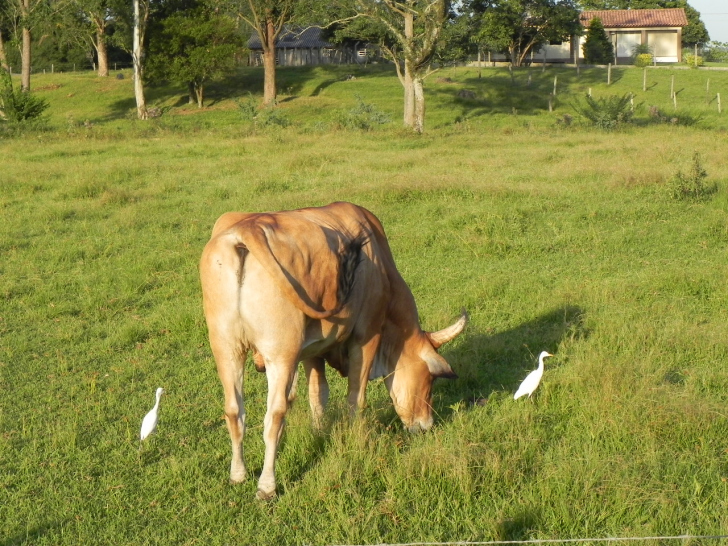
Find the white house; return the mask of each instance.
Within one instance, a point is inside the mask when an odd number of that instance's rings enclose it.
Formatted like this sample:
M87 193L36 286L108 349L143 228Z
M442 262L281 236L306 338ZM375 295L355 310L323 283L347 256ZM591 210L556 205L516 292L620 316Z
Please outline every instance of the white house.
M670 63L681 62L682 28L688 25L687 17L683 8L661 9L609 10L583 11L580 16L580 23L586 29L592 19L598 18L603 25L615 48L617 64L623 63L628 64L635 46L645 44L649 46L657 63ZM578 42L579 59L583 59L582 45L586 36L581 36Z

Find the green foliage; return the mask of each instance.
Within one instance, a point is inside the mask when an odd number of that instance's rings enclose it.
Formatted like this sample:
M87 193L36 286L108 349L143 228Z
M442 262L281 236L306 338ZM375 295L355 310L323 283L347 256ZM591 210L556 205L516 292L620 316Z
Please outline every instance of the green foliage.
M44 112L49 106L47 101L28 92L24 92L14 89L10 74L5 70L0 67L0 120L13 123L24 123L35 120L39 120Z
M596 99L588 95L584 96L585 105L578 101L574 102L573 107L576 112L588 120L595 126L600 129L609 130L615 129L625 124L630 122L634 114L631 104L631 94L626 94L622 96L612 95Z
M479 26L473 40L485 47L509 53L513 66L520 66L532 50L553 40L562 40L581 33L581 26L578 21L578 11L575 3L571 0L556 2L549 0L504 0L498 3L482 2L475 2L475 14L479 16Z
M632 61L635 66L643 68L649 66L653 63L653 55L652 48L647 44L638 44L633 48L632 55Z
M692 68L696 68L704 66L704 57L699 55L697 56L693 53L688 53L683 55L683 62Z
M708 47L705 51L705 59L707 62L728 63L728 43L715 42L711 42Z
M604 29L602 22L597 18L593 18L587 29L585 41L582 48L586 64L608 64L614 62L614 49Z
M166 79L190 86L199 107L203 106L205 84L211 80L218 79L234 70L237 56L241 54L243 46L243 40L236 23L232 18L203 7L172 14L159 22L158 39L150 41L149 54L145 75L146 79Z
M678 200L690 200L697 201L706 199L717 191L717 185L706 184L707 173L703 166L700 154L696 151L693 155L691 166L687 173L679 171L672 177L668 186L671 198Z
M634 59L633 64L637 67L643 68L649 66L653 65L653 55L649 53L642 53L635 56Z
M355 97L357 101L357 105L350 110L337 113L335 117L335 122L337 126L346 129L369 130L378 125L383 125L391 122L391 115L385 113L379 110L374 104L365 102L358 93Z

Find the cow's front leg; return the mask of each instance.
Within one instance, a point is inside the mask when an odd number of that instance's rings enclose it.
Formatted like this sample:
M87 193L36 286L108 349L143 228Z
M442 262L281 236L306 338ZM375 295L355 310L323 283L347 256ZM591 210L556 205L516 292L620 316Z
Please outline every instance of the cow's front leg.
M366 406L366 388L369 378L370 371L379 346L379 336L375 336L363 345L356 344L349 347L349 352L348 397L348 401L350 409L350 415L353 417Z
M318 357L307 359L303 362L308 385L309 399L313 425L319 430L323 423L323 418L329 395L329 387L326 379L325 370L325 359Z
M266 362L266 371L268 386L267 411L264 420L264 437L265 449L264 464L258 483L257 498L261 500L269 500L276 495L275 464L278 447L285 423L285 417L289 403L289 396L295 376L296 366L296 360L287 363Z

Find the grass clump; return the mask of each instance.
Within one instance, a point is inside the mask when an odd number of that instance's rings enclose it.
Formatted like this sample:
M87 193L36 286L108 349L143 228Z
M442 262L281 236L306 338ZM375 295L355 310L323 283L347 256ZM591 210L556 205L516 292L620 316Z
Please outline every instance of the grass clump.
M671 198L678 200L702 200L706 199L717 191L717 184L706 184L707 173L702 164L699 152L694 152L690 169L686 174L679 170L671 180L669 187Z
M588 120L595 126L600 129L609 130L615 129L631 121L634 114L631 103L631 94L625 94L621 96L611 95L607 97L596 99L589 95L585 95L585 105L578 101L574 103L573 107L576 112Z
M335 124L342 128L368 131L378 125L383 125L391 122L391 116L377 108L374 104L365 102L359 94L355 95L357 102L355 107L345 112L340 112L335 115Z

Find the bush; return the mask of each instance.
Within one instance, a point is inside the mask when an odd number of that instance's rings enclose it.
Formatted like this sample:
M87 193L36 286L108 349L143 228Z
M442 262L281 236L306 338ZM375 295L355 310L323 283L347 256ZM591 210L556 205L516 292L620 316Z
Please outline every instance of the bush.
M632 61L635 66L640 67L645 67L651 65L653 62L653 54L651 49L648 44L638 44L633 48L632 53Z
M15 123L23 123L32 120L38 120L49 105L45 100L37 97L28 92L14 90L11 77L9 73L3 69L0 69L0 113L4 121Z
M707 174L701 163L699 152L693 154L692 164L688 173L684 173L680 171L670 180L669 189L670 195L673 199L682 200L704 200L717 191L717 185L706 185L705 181Z
M647 53L645 54L640 54L635 57L633 63L635 66L644 68L653 64L653 58L652 54Z
M631 103L631 95L626 93L623 97L613 95L605 98L595 99L588 95L585 97L586 105L578 101L571 106L576 112L590 121L598 128L606 130L614 129L626 123L630 122L634 114Z
M371 130L373 126L385 124L391 122L391 116L379 110L371 103L365 103L359 95L355 95L358 105L347 112L342 112L337 115L335 121L339 126L346 129Z
M699 67L704 65L704 58L698 54L697 58L693 53L688 53L683 56L683 62L687 64L688 66L693 67Z
M585 41L582 47L586 64L608 64L614 62L614 51L613 46L606 33L602 22L597 18L591 20L587 29Z

